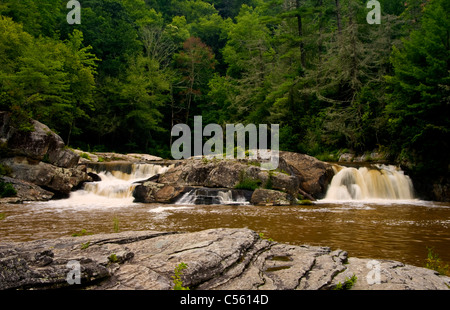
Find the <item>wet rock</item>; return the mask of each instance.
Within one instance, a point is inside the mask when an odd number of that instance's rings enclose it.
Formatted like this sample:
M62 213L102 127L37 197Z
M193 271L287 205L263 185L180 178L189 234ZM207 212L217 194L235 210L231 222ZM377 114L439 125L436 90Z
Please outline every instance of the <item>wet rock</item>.
M189 189L183 186L175 186L162 184L151 181L147 181L135 187L133 192L134 202L143 203L172 203L185 192Z
M358 278L352 289L438 289L447 290L450 286L450 277L441 276L430 270L391 261L381 261L381 279L380 284L369 285L366 278L371 270L367 268L368 259L347 258L347 252L324 247L287 245L261 239L257 233L247 229L213 229L194 233L144 232L127 232L109 235L96 235L73 238L64 238L53 240L43 240L24 243L0 243L0 289L24 289L69 287L66 278L70 270L67 266L67 262L74 261L80 262L81 272L81 285L73 287L103 290L137 289L142 290L168 290L173 288L174 269L183 262L188 266L181 278L184 286L200 290L293 290L300 289L315 290L334 289L339 282L344 283L346 279L354 275Z

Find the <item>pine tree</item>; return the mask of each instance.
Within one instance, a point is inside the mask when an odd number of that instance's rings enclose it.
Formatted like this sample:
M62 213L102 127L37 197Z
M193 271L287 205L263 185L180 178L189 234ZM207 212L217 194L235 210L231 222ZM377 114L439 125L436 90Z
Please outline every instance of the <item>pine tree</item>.
M391 59L394 70L394 75L387 77L389 95L386 110L391 128L393 142L391 148L404 160L415 166L417 171L440 172L448 170L450 144L450 122L448 116L450 112L449 97L450 71L450 2L443 0L432 0L422 7L423 13L419 27L411 32L409 38L403 40L403 46L399 48L395 47Z

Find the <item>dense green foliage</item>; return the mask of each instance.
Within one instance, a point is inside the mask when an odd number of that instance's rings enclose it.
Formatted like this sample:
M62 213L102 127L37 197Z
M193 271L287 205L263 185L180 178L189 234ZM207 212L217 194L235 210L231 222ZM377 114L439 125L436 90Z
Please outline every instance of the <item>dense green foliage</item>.
M67 1L3 0L0 6L0 109L12 111L19 121L22 130L27 130L26 117L36 118L58 132L69 145L89 151L145 152L170 158L171 128L178 123L192 123L194 115L202 115L205 123L228 124L232 123L281 124L281 149L307 153L316 156L350 150L359 153L381 150L418 172L431 169L437 173L449 171L449 71L450 3L446 0L381 0L382 20L381 25L369 25L366 20L366 0L235 0L82 0L81 25L69 25L66 21Z
M14 187L10 183L6 183L2 181L0 181L0 198L10 197L14 197L17 193L17 192Z

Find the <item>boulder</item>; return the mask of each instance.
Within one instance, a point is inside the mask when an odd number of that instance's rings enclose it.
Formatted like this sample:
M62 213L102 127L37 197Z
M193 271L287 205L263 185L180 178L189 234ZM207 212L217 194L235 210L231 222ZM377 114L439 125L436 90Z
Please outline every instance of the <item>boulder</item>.
M17 157L13 158L1 159L0 163L11 168L11 177L31 183L56 194L63 197L68 196L72 190L77 189L83 182L91 182L92 179L86 172L76 168L62 168L46 163L31 160L31 159L23 157Z
M182 186L180 187L174 186L167 184L162 184L150 181L147 181L135 187L133 192L134 202L141 203L172 203L182 194L188 190L188 189Z
M31 120L35 130L31 132L21 132L14 127L11 122L11 115L7 112L0 112L0 140L4 152L3 157L8 157L23 156L34 160L43 161L56 166L64 168L73 168L78 164L79 156L65 146L64 142L61 137L56 134L45 125L35 120Z
M175 184L179 186L191 186L215 188L233 188L241 182L245 178L254 180L263 186L270 180L272 189L284 191L296 195L299 185L298 178L289 174L276 171L271 172L261 169L257 162L249 160L210 160L189 159L182 163L177 165L160 176L159 183L168 184Z
M99 290L171 290L174 286L174 270L182 263L188 265L181 277L182 285L193 290L324 290L333 289L354 275L357 279L353 289L401 290L412 289L449 290L450 278L439 275L433 271L396 262L379 260L382 274L380 283L371 285L367 283L367 275L372 271L367 267L369 259L348 258L347 252L340 250L333 251L329 248L305 245L300 246L283 244L263 239L256 232L246 229L213 229L205 231L186 233L147 231L139 232L129 232L107 235L96 235L19 243L0 243L0 289L50 289L71 287L66 279L74 270L70 263L79 263L81 283L72 287Z
M331 182L334 175L334 171L331 164L326 163L307 155L290 152L280 152L280 165L283 161L287 165L287 169L294 175L298 177L300 188L306 193L312 196L316 199L320 199L324 197L328 186Z
M16 196L11 198L9 202L20 203L26 201L47 201L51 199L54 195L54 193L47 191L36 185L29 182L24 181L4 176L0 177L0 181L7 183L11 183L17 192Z
M263 189L258 189L254 191L254 192L251 198L251 204L259 206L286 206L296 204L296 199L290 195L286 193L278 191Z

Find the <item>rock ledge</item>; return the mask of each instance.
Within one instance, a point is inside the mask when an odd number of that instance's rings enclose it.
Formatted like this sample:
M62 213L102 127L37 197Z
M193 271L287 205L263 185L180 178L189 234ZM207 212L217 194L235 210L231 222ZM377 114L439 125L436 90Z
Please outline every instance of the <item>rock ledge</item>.
M71 287L101 290L170 290L173 286L174 269L182 262L188 265L182 278L184 286L199 290L325 290L335 288L339 282L343 283L354 274L358 279L352 289L371 290L446 290L450 288L450 278L439 275L434 271L392 261L380 260L380 284L369 284L367 280L369 259L348 258L346 252L341 250L334 251L326 247L285 245L263 239L256 233L247 229L215 229L192 233L158 232L154 231L134 232L35 241L26 243L0 243L0 289L51 289L67 287L66 277L70 270L66 264L71 261L78 261L81 266L81 285Z

